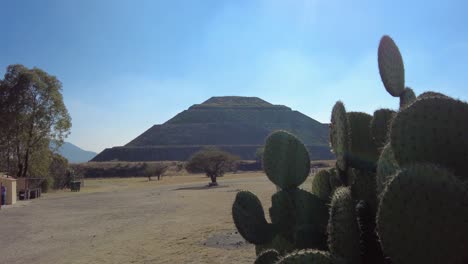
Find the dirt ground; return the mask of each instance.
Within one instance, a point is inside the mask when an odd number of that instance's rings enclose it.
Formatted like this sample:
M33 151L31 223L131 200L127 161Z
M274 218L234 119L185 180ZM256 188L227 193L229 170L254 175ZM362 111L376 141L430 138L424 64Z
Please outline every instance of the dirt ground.
M220 187L207 189L203 187L209 180L201 175L164 177L161 181L149 181L145 178L86 180L80 193L58 192L43 195L40 199L21 202L14 206L0 210L0 263L174 263L253 263L255 256L254 247L246 242L237 234L231 215L231 207L237 191L242 190L250 190L259 196L267 213L271 203L270 198L277 188L261 173L241 173L226 175L218 180Z

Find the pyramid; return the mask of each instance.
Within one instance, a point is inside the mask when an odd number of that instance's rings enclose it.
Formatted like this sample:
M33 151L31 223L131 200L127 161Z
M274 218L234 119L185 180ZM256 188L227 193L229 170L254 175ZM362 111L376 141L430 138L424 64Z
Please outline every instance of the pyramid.
M255 159L256 150L263 145L266 138L270 133L276 130L286 130L296 135L302 140L309 150L311 159L333 159L334 155L330 151L328 140L328 124L323 124L301 113L283 105L274 105L256 97L224 96L222 97L213 97L200 104L195 104L166 122L162 124L153 126L124 146L109 148L98 154L92 161L135 161L186 160L195 152L205 147L214 146L235 154L246 160Z

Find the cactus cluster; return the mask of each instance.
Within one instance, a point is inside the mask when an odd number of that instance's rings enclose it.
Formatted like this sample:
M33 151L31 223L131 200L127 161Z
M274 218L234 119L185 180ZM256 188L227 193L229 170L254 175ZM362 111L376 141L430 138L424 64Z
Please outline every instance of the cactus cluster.
M331 148L337 158L335 168L320 171L313 176L311 192L297 188L305 181L309 173L310 163L306 148L295 136L283 131L274 132L267 138L263 163L267 176L279 189L272 197L272 206L269 211L271 223L267 222L262 206L258 198L250 192L243 191L238 193L233 205L233 216L236 227L246 240L256 245L257 259L255 263L328 263L369 264L444 263L463 264L468 262L468 134L468 104L436 92L426 92L418 96L405 83L403 59L394 41L387 35L380 40L378 51L378 66L384 87L391 95L400 99L399 110L381 109L374 112L373 116L359 112L347 112L343 103L339 100L332 109L329 139Z

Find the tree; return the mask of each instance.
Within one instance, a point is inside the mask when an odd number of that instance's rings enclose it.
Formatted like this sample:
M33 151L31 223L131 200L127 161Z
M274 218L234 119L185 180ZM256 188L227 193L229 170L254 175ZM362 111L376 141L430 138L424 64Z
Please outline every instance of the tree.
M71 126L71 119L67 110L64 104L61 92L62 86L59 80L55 77L38 68L29 69L21 65L9 65L3 80L0 80L0 153L7 166L10 173L14 173L19 177L24 177L30 173L30 162L35 152L42 151L45 145L49 146L49 142L53 142L56 148L60 147L63 143L64 139L68 136Z
M68 160L64 157L59 154L53 153L52 156L52 160L49 167L49 175L53 180L53 188L56 189L61 189L68 188L70 187L70 183L72 179L71 176L71 171L68 164Z
M210 186L217 186L217 177L223 176L225 172L233 169L236 162L239 158L227 152L214 148L209 148L207 149L203 149L193 154L186 165L186 170L191 173L195 173L204 172L211 180Z
M147 167L147 172L146 174L148 178L148 181L151 181L151 177L153 176L157 176L158 182L165 173L169 167L169 166L163 163L157 163L152 166Z

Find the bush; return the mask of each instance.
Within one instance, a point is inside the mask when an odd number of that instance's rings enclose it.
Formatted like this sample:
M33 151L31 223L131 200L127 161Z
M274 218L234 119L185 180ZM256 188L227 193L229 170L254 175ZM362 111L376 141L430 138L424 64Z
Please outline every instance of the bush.
M44 193L50 192L49 191L54 185L54 179L51 177L47 177L42 181L41 186L41 191Z

